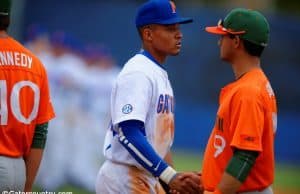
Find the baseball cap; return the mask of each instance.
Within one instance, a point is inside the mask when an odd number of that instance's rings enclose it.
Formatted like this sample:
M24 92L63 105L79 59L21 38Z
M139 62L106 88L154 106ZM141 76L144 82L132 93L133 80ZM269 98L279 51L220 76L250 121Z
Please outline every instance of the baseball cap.
M193 21L191 18L181 18L177 12L175 4L173 1L165 0L150 0L140 6L137 12L136 17L136 27L140 27L151 24L160 24L164 25L175 24L177 23L182 24L189 23Z
M237 8L230 11L230 13L226 16L224 20L219 20L218 25L211 27L206 27L205 30L210 33L222 35L231 34L236 35L240 35L241 38L260 46L266 47L269 39L269 31L270 31L268 22L262 14L257 11L248 9L241 8Z
M0 0L0 15L5 16L9 15L10 13L11 4L11 0Z

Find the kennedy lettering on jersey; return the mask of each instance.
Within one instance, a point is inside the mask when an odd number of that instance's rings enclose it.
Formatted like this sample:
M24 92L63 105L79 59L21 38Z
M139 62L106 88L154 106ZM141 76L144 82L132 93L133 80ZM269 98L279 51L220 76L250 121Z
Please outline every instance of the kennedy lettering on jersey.
M22 52L10 51L0 51L0 63L1 67L3 65L17 66L31 68L32 66L32 57L28 56L28 55Z

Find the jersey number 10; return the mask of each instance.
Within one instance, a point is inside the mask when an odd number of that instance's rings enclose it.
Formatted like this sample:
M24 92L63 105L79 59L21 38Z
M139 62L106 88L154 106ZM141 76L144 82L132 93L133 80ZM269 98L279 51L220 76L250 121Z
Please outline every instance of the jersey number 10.
M16 83L15 83L12 88L9 98L10 98L10 106L13 116L20 122L26 124L30 124L30 122L36 118L38 111L39 102L40 98L40 91L38 86L34 83L30 81L21 81ZM34 94L34 104L31 112L27 118L22 114L20 102L19 100L20 96L20 92L23 87L27 87L31 88ZM1 120L0 118L1 125L7 125L8 121L8 115L7 94L8 96L6 80L0 80L0 114Z

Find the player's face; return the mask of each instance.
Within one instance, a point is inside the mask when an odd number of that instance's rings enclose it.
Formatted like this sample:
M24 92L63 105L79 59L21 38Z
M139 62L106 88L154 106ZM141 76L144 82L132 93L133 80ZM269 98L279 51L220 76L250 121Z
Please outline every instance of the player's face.
M220 58L225 61L229 62L233 59L234 53L233 54L234 48L234 38L228 35L222 35L218 43L220 47Z
M151 25L152 37L152 45L154 52L155 52L159 55L166 55L164 56L171 55L178 55L180 51L181 47L182 34L180 30L180 26L179 24L167 25L158 25L154 24L156 25Z

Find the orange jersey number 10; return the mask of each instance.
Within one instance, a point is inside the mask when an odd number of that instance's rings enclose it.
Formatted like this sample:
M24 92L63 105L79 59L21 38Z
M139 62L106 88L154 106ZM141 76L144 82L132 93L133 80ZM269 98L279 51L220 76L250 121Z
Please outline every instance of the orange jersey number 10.
M12 114L19 122L26 124L30 124L30 122L36 118L38 111L39 102L40 98L40 90L38 86L34 83L30 81L20 81L14 84L10 93L10 96L6 96L8 95L6 80L0 80L0 117L1 117L0 121L1 125L7 125L8 121L8 106L10 106ZM21 110L20 95L21 88L28 87L33 91L34 97L33 107L31 111L31 112L27 118L24 116ZM7 101L7 97L11 98L10 99L10 105L8 105Z

